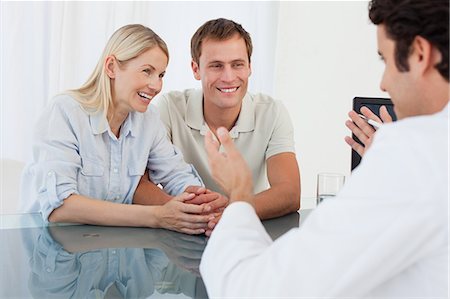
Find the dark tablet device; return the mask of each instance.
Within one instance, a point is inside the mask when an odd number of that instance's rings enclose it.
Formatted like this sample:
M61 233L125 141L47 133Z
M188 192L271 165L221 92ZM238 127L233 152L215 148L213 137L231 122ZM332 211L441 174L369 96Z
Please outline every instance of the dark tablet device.
M392 117L394 121L397 120L395 113L393 108L394 106L391 100L387 98L383 98L361 97L355 97L353 100L353 110L360 114L361 107L365 106L369 108L373 112L379 116L379 111L381 106L386 106L389 113ZM360 155L356 151L352 150L351 166L351 170L355 169L359 164L361 160ZM358 138L354 135L352 135L353 139L357 141L358 143L362 144Z

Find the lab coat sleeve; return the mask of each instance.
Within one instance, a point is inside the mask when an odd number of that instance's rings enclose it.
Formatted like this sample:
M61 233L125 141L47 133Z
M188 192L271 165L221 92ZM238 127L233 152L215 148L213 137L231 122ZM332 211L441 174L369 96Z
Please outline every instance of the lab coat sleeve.
M354 174L337 198L322 203L298 229L293 229L272 243L252 207L244 202L233 203L225 210L206 247L200 267L201 273L210 297L323 297L362 297L383 285L382 289L392 288L391 295L411 288L410 284L397 287L387 285L389 281L430 255L437 248L445 248L449 238L446 230L448 203L437 190L443 190L442 185L448 183L448 176L444 175L429 181L424 179L425 164L412 163L421 153L406 150L402 147L392 147L393 142L387 141L373 147L372 152L365 157L364 165ZM426 284L427 277L417 282ZM403 177L410 180L395 180ZM400 138L394 135L387 138Z
M251 271L252 266L248 267L246 266L254 260L258 262L266 249L272 244L272 240L265 230L254 209L251 205L245 202L234 202L224 212L220 221L214 230L212 235L204 252L200 266L200 271L210 297L219 296L225 296L234 294L233 292L229 293L230 290L239 290L250 285L243 272Z

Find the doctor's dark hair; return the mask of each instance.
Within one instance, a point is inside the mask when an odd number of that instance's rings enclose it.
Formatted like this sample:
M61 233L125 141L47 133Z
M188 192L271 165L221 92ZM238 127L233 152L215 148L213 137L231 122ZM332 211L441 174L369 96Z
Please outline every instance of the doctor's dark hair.
M444 78L449 82L449 0L372 0L369 4L369 19L376 25L385 25L387 36L395 42L395 62L398 69L404 72L409 71L408 58L410 54L410 49L415 37L420 36L427 40L441 52L442 60L434 66Z
M210 20L205 23L196 31L191 39L191 56L193 61L199 65L199 59L201 55L202 42L208 39L221 41L230 39L237 34L244 39L246 45L249 63L251 61L252 49L253 49L252 42L250 35L241 25L231 20L220 18L218 19Z

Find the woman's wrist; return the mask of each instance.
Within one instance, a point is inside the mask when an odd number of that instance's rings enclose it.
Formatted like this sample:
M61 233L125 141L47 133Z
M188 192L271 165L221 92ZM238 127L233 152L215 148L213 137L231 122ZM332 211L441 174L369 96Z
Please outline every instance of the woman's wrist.
M145 226L153 228L162 228L159 217L161 212L161 206L156 205L154 206L147 206L145 207L148 211L147 215L145 216L146 224Z

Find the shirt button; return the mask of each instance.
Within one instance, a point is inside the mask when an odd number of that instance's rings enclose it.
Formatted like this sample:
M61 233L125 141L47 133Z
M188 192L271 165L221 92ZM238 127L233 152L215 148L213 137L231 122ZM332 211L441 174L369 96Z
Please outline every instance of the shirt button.
M118 173L118 168L114 168L113 171L114 173Z
M47 174L47 176L52 176L53 174L52 170L51 172L50 170Z
M116 254L116 251L114 250L113 249L112 254Z
M118 196L114 197L114 200L119 200L120 198L121 197Z
M49 273L53 271L49 268L46 268L46 271Z

